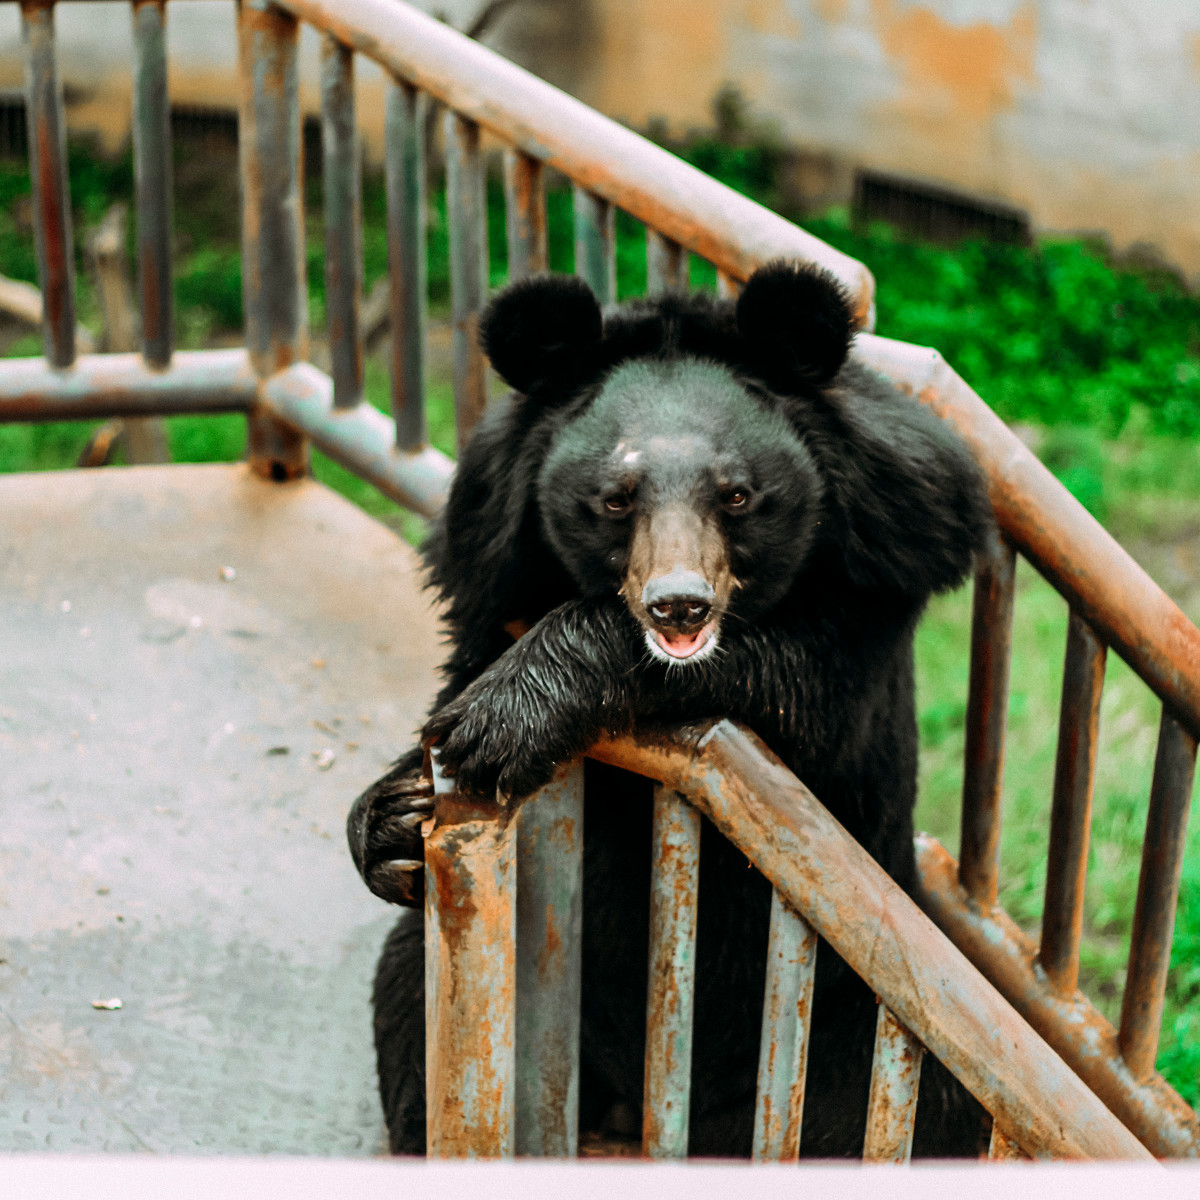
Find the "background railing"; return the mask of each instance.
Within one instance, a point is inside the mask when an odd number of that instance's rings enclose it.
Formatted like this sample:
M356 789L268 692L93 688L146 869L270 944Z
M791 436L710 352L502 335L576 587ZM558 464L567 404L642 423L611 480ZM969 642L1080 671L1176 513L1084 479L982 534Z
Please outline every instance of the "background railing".
M310 443L409 507L428 516L440 507L454 465L425 441L424 104L444 104L456 425L460 445L486 405L486 372L474 331L486 294L485 139L496 139L504 152L510 277L546 266L545 172L562 171L574 188L576 267L603 299L613 298L616 207L646 223L649 289L682 286L689 253L711 260L727 296L760 264L780 256L818 262L838 276L853 296L862 329L854 353L956 425L986 471L1001 535L977 572L960 863L931 841L919 843L926 907L946 932L1144 1145L1162 1156L1200 1154L1200 1121L1154 1069L1200 724L1200 632L937 354L871 335L874 285L866 268L431 18L391 0L243 0L237 12L246 350L173 353L170 263L171 182L163 0L134 0L134 142L142 354L76 356L73 248L61 85L57 74L52 0L21 0L31 164L46 357L0 362L0 421L242 410L249 416L249 464L265 477L285 480L305 471ZM1111 646L1163 701L1162 717L1120 1027L1114 1030L1076 989L1100 686ZM1023 553L1071 605L1042 938L1036 948L995 905L1015 554ZM385 146L393 339L390 419L362 400L361 210L353 80L355 53L365 54L389 72ZM322 103L330 376L309 365L297 50L300 19L323 32Z

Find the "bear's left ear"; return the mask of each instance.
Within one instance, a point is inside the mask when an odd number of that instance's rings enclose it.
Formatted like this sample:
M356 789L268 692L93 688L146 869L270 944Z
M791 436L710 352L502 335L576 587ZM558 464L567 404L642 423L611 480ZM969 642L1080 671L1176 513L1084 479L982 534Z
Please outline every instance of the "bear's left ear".
M795 378L807 383L822 384L836 376L846 359L855 330L855 320L848 296L836 278L822 268L782 261L759 268L748 280L738 300L736 310L737 328L753 362L772 377Z
M559 380L588 368L604 333L600 306L588 284L574 276L539 275L509 285L492 300L482 316L480 332L482 346L498 374L517 391L527 395L544 383Z

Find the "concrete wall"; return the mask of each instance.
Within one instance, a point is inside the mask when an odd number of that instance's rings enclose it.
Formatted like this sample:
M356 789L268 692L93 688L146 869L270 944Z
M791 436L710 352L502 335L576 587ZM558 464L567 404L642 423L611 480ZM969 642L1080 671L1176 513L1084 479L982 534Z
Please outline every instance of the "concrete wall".
M804 0L590 0L601 64L578 77L581 98L636 126L661 116L677 131L708 122L707 105L722 82L735 82L756 112L774 121L789 143L853 163L947 184L1023 206L1043 231L1105 231L1118 249L1142 241L1154 244L1195 278L1200 274L1200 4L1192 0Z
M132 27L128 0L98 0L92 3L63 3L56 8L55 21L60 73L64 85L69 131L97 136L107 150L118 150L128 141L131 101ZM237 104L236 65L237 44L234 0L169 0L167 28L171 102L233 111ZM373 64L360 56L356 61L359 89L360 120L372 151L381 154L383 121L383 75ZM0 91L17 92L24 87L18 5L0 0ZM319 112L320 39L312 28L303 27L301 47L302 103L308 112ZM439 11L472 11L472 0L441 0Z
M487 41L598 108L639 128L662 118L675 133L711 124L711 100L729 82L796 147L836 166L832 177L845 180L854 166L866 166L946 184L1024 207L1042 231L1104 231L1118 249L1149 242L1200 282L1200 4L1193 0L760 0L513 0ZM130 17L125 3L61 4L57 20L71 125L96 129L113 145L127 136ZM173 97L178 103L234 106L233 0L171 0L169 21ZM0 3L0 89L21 87L18 16L15 4ZM362 123L372 151L378 153L382 129L382 79L365 62L360 70ZM317 40L306 30L304 70L306 105L316 108ZM422 0L462 26L482 0Z

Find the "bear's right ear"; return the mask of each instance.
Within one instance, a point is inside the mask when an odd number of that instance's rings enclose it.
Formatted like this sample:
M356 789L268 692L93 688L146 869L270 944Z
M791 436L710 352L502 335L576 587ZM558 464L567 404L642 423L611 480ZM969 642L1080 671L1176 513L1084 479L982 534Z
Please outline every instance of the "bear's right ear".
M490 302L481 320L481 343L495 370L516 391L528 395L544 383L564 379L588 367L603 336L603 321L600 306L590 287L578 277L543 275L524 279L505 288Z

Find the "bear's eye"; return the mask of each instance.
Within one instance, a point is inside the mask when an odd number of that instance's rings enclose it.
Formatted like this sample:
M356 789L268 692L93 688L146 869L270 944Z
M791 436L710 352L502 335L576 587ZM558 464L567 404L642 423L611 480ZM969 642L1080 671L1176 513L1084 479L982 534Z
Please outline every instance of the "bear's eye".
M722 502L729 511L737 511L745 509L749 503L750 497L748 490L741 488L735 488L726 492L722 498Z
M625 493L615 493L606 497L603 502L604 509L609 514L615 516L622 516L628 513L633 505L630 496Z

